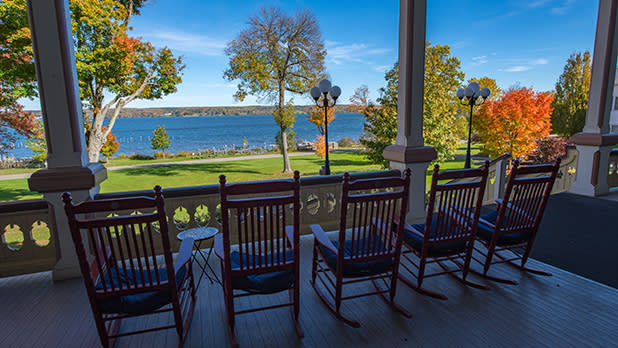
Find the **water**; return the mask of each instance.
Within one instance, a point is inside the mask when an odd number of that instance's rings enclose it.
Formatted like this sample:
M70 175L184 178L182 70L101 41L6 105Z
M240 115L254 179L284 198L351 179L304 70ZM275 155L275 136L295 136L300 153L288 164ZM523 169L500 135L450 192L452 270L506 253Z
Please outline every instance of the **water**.
M120 144L117 154L152 154L156 151L151 149L151 139L155 128L160 125L164 125L171 141L169 151L173 153L184 151L191 152L215 148L220 149L243 145L243 138L247 139L249 147L259 147L263 148L275 144L274 138L278 131L278 127L274 121L272 115L253 115L249 116L165 117L131 118L121 118L117 120L113 130ZM357 140L361 136L365 117L359 114L346 114L340 113L329 125L329 141L338 141L345 136ZM306 115L298 115L294 128L297 140L314 141L318 135L317 127L306 119ZM23 139L19 139L16 144L16 148L9 153L18 158L31 157L32 152L24 143Z

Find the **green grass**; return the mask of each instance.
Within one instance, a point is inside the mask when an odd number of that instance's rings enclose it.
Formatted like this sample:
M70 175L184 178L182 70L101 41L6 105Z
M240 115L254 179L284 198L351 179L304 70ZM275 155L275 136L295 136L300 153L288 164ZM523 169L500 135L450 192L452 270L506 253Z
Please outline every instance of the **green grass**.
M218 183L219 174L226 174L229 182L271 179L282 177L282 158L268 158L266 159L243 160L224 162L177 165L171 166L136 168L113 171L107 171L108 179L101 184L101 193L151 189L157 184L165 188L214 184ZM380 170L377 166L368 163L362 154L349 152L347 153L332 153L330 157L331 171L336 174L346 171ZM0 201L5 201L41 198L40 194L29 191L26 178L13 180L0 181ZM324 160L314 155L290 157L292 168L300 171L302 175L318 175Z
M108 171L108 179L101 184L101 193L152 189L157 184L165 188L214 184L218 183L219 174L225 174L230 182L271 179L282 177L282 158L269 158L264 159L243 160L224 162L193 164L186 164L170 166L137 168L114 171ZM333 174L348 171L360 171L381 170L378 166L368 163L362 154L351 152L339 153L335 152L330 154L331 170ZM26 179L0 181L0 201L8 201L41 198L41 194L30 192ZM314 155L290 157L292 168L301 172L303 176L318 175L324 160ZM167 160L120 160L112 162L112 166L135 164L142 164L179 161L179 159ZM464 164L464 159L455 159L441 164L440 170L462 169ZM427 173L427 190L429 189L433 168L429 167ZM458 149L455 155L465 155L465 146ZM477 145L472 145L473 155L481 148ZM1 170L0 175L9 173Z

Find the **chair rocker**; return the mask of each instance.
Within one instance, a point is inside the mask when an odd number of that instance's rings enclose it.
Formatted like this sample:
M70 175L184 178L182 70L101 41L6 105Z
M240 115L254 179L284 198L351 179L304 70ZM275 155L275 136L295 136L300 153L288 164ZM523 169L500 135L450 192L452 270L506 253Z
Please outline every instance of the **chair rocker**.
M483 265L482 273L474 271L491 280L504 283L516 285L517 281L491 276L487 274L491 265L499 263L507 263L521 270L540 275L551 276L551 274L541 270L532 269L524 266L529 256L551 191L560 165L559 157L554 164L519 166L519 161L514 161L504 192L504 198L497 200L497 210L480 217L477 232L477 240L484 249L474 248L485 257L484 262L475 258L475 260Z
M221 261L224 298L228 325L233 346L238 348L238 343L234 330L236 314L240 314L289 306L291 310L298 337L303 338L304 334L299 321L299 269L300 177L299 172L295 171L293 180L280 180L257 183L248 183L226 184L225 175L220 175L220 188L222 233L215 236L214 251ZM253 295L263 295L277 293L288 290L290 302L280 304L236 311L234 302L235 298ZM292 225L286 225L291 206Z
M467 280L474 244L476 229L481 210L483 197L488 175L488 161L483 167L475 169L467 169L439 172L439 165L435 164L425 223L413 225L405 224L403 239L404 251L402 251L401 271L398 276L401 281L419 293L447 301L447 295L422 288L424 278L446 274L450 275L466 285L481 289L488 290L487 286ZM427 266L435 262L443 270L432 273L426 273ZM463 182L448 182L440 185L439 181L461 179ZM411 254L418 260L418 264L412 259ZM415 282L408 275L414 276ZM457 275L461 271L461 278Z
M328 308L337 318L354 327L360 327L360 323L340 312L342 300L379 294L392 307L408 318L412 317L409 312L394 302L397 284L403 225L396 226L392 218L397 214L404 216L407 212L409 193L410 170L406 169L401 177L350 180L350 175L345 173L343 179L340 224L337 239L331 241L320 225L311 225L314 240L311 284L318 295ZM374 283L375 291L342 297L343 285L351 284L370 280ZM360 193L360 191L377 190L377 193Z
M74 205L70 193L63 193L63 200L82 275L102 346L111 348L118 337L166 329L175 329L178 335L178 347L182 347L191 323L196 300L191 258L193 240L187 239L181 244L177 259L173 261L163 197L160 186L155 186L155 198L135 197L87 201ZM172 313L174 324L119 333L122 319L155 314L168 315ZM81 231L85 233L92 255L92 260L89 264ZM156 227L159 233L153 232Z

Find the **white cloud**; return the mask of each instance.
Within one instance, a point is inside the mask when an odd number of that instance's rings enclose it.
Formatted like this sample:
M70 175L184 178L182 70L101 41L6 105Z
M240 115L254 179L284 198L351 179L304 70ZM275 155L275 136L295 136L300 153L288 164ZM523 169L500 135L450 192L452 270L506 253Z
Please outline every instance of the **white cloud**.
M393 67L392 65L378 65L380 66L375 66L373 69L376 71L381 72L385 72Z
M372 55L377 55L389 52L389 49L381 48L373 48L363 43L352 43L354 44L342 45L340 42L326 41L327 51L327 58L334 64L342 64L345 62L349 62L364 63L364 57Z
M163 30L156 30L142 35L158 47L167 46L174 50L177 50L181 52L187 52L196 53L208 56L219 56L223 55L226 44L226 40L214 39L205 35L171 29L167 29Z
M575 0L564 0L560 6L552 8L551 12L557 15L561 15L566 14L575 2Z
M508 68L503 70L503 71L508 72L520 72L529 70L533 67L529 66L515 66Z
M505 69L499 69L499 71L512 72L521 72L530 70L537 66L546 64L550 61L544 58L536 58L538 59L534 59L528 60L527 64L523 65L517 65L509 67Z
M481 56L474 57L473 56L471 65L476 66L484 64L488 62L487 56L485 55L483 55Z

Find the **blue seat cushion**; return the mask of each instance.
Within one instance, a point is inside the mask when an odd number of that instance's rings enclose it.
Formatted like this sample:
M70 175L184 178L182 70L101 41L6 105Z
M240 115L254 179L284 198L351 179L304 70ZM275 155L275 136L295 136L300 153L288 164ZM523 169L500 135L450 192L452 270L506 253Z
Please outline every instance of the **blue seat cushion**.
M529 238L531 233L532 232L528 231L506 234L499 237L497 241L497 245L500 246L517 245L526 242ZM490 241L494 232L494 228L485 224L480 220L477 229L477 236L487 241ZM481 218L495 225L498 215L498 211L494 211L485 215L481 216ZM504 219L501 225L504 226Z
M167 304L171 303L171 295L169 290L162 290L139 293L138 294L96 299L100 312L109 313L143 314L149 313L162 307ZM119 267L110 267L111 276L111 280L108 272L104 271L104 276L105 284L107 288L127 285L131 286L135 285L150 284L150 278L156 283L156 273L158 273L160 281L163 282L168 280L167 268L160 268L142 271L131 269L126 269ZM179 288L184 277L187 271L186 265L180 268L176 274L176 283ZM103 290L103 282L99 279L96 285L97 290ZM137 283L134 279L134 272L136 277Z
M235 289L243 290L248 292L266 294L274 293L289 289L295 284L295 272L291 269L289 270L281 271L258 274L241 277L232 277L232 287ZM239 252L235 251L231 253L231 262L232 268L240 268L241 264L241 258ZM293 250L288 250L285 254L279 253L282 263L284 257L286 262L293 260ZM254 260L252 255L244 253L242 260L244 264L251 266ZM257 264L265 264L265 261L270 262L271 258L270 254L256 257Z
M466 250L467 245L466 241L458 241L454 242L446 242L429 246L427 251L429 256L443 256L457 254ZM403 239L406 244L418 251L422 251L423 241L424 238L408 230L404 230ZM432 221L430 233L430 238L436 235L437 218L434 217ZM416 224L411 226L417 231L421 233L425 233L425 224Z
M357 277L384 273L392 270L394 262L392 258L388 258L378 260L358 263L352 262L344 262L343 269L343 275L349 277ZM346 240L344 247L344 256L349 257L358 247L359 251L357 254L363 255L373 250L374 243L380 243L376 246L376 250L380 250L382 247L382 242L373 238L367 237L367 238L354 241L354 249L352 249L352 240ZM337 255L327 248L318 243L320 251L329 267L336 271L337 263ZM331 241L335 248L338 248L338 241Z

